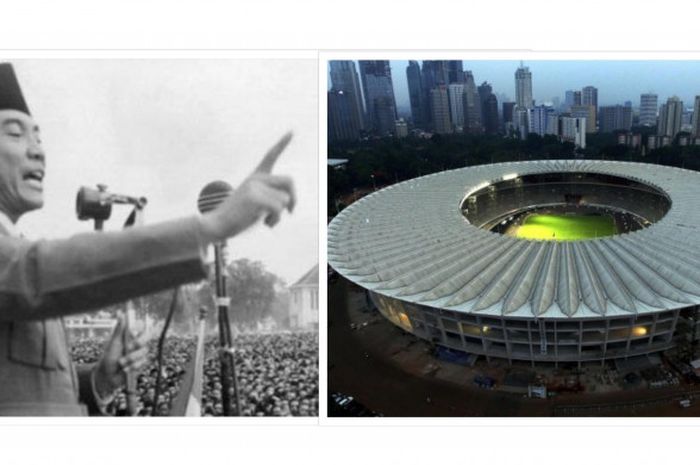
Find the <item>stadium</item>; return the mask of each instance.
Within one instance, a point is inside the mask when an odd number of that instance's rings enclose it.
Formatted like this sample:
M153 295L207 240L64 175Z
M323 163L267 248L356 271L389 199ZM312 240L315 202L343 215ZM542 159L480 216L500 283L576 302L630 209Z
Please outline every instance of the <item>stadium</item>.
M700 303L700 215L696 204L700 196L700 173L649 164L584 160L519 162L485 165L442 172L398 183L362 198L338 214L328 227L328 261L343 277L367 290L382 315L400 328L437 345L479 356L557 367L595 364L665 351L675 346L681 337L678 323L694 317Z

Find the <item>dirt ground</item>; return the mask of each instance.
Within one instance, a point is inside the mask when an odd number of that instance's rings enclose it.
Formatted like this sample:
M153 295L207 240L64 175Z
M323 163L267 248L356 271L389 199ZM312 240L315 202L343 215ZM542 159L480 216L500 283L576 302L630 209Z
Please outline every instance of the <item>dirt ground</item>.
M474 416L495 417L526 416L643 416L651 417L700 416L700 387L682 383L677 386L654 389L644 387L621 389L607 370L594 370L583 378L582 385L588 384L586 393L559 394L548 399L531 399L526 396L502 391L500 385L506 373L519 370L527 372L530 368L508 367L507 362L492 359L489 365L482 357L473 368L438 360L430 354L429 345L393 325L376 312L367 309L364 294L360 289L340 277L335 283L329 285L328 330L329 390L352 396L368 408L385 416L408 417ZM479 388L472 382L476 374L490 376L496 380L496 389L490 390ZM678 398L692 397L694 401L690 408L680 408ZM541 377L556 376L556 373L539 372Z

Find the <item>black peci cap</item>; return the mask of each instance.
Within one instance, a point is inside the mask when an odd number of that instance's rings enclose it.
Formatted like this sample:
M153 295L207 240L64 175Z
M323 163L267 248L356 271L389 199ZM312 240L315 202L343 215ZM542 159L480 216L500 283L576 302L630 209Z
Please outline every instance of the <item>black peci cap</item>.
M4 110L11 109L20 111L29 115L30 113L26 103L12 65L9 63L0 63L0 110Z

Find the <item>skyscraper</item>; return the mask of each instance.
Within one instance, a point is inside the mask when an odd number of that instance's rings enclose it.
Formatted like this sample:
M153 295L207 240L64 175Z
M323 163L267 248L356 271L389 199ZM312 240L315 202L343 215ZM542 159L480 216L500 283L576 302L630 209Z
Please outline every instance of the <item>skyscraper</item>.
M385 60L362 61L359 61L360 70L360 74L365 101L365 106L369 120L374 130L382 133L388 127L380 125L379 117L383 118L382 124L386 124L387 116L386 111L393 108L392 126L396 118L396 106L393 87L390 65L389 61ZM380 99L382 107L379 112L375 110L375 105Z
M450 119L450 109L447 85L440 85L430 90L430 102L432 117L434 131L439 134L445 134L452 133L452 125Z
M668 98L666 103L661 105L659 116L659 121L657 131L658 136L667 136L673 138L681 130L683 107L683 102L678 97L674 96L669 98Z
M586 122L586 133L596 133L596 126L595 128L596 121L595 108L590 105L572 105L569 111L572 117L585 118Z
M427 126L425 119L426 111L426 95L424 90L420 67L417 61L409 61L409 65L406 69L406 73L409 92L409 97L413 122L416 127L425 129Z
M374 129L377 134L381 136L394 135L396 131L396 110L394 100L388 97L383 97L374 99L374 115L373 119L375 123Z
M499 133L500 123L499 125L498 104L497 97L491 92L486 98L484 105L484 129L486 134L495 134Z
M480 101L473 75L471 71L465 71L464 76L465 80L463 98L464 96L464 117L465 121L464 126L464 132L471 134L478 134L482 132L481 108Z
M448 93L451 123L455 132L463 132L464 128L464 84L453 83L448 85Z
M692 121L692 130L691 132L693 137L700 137L700 96L695 96L694 103L694 107Z
M504 126L508 126L509 123L513 124L515 102L502 102L502 114L503 122Z
M601 133L607 133L619 130L630 130L632 123L632 106L613 105L615 106L606 106L600 107L600 125L599 129Z
M477 88L481 107L481 113L482 125L486 134L497 134L499 131L498 102L496 97L492 91L492 87L489 83L485 81Z
M329 141L354 140L358 139L360 135L359 121L357 117L354 96L341 90L335 90L333 89L328 92L328 133Z
M651 93L644 94L641 94L640 101L640 108L639 125L652 126L656 125L656 121L658 108L658 95Z
M342 92L344 96L342 100L349 99L350 110L356 122L351 123L354 127L356 125L361 130L365 128L364 115L360 85L354 61L330 61L330 76L333 91Z
M567 90L565 93L565 101L563 107L563 111L568 111L572 106L577 105L581 105L581 91Z
M567 141L574 143L576 147L585 149L586 145L586 123L585 118L571 117L563 117L560 118L561 124L561 139Z
M594 115L597 120L598 108L598 89L592 86L587 86L582 89L582 95L581 104L586 105L593 106L595 111L594 110ZM594 120L592 126L595 127L597 126L597 121Z
M521 62L521 66L515 71L515 84L516 106L529 109L533 108L532 83L532 75L528 67L524 67Z
M447 62L448 72L448 80L450 84L455 83L464 83L465 78L463 68L463 62L460 60L452 60Z
M558 118L554 109L550 106L542 105L538 105L530 110L530 117L529 121L530 125L529 130L530 133L535 133L541 136L558 134Z

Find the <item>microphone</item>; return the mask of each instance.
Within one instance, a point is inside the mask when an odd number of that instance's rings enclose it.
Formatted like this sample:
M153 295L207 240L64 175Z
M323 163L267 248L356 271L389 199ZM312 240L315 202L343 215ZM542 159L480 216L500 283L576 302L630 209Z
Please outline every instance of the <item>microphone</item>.
M233 192L233 187L228 183L220 180L211 182L204 187L201 191L197 202L199 213L205 213L214 210L219 205Z
M84 186L79 189L76 199L76 212L79 220L87 220L92 219L103 222L111 217L112 204L129 204L133 205L140 210L148 203L146 197L135 197L107 192L107 186L103 184L98 184L96 189Z

